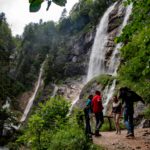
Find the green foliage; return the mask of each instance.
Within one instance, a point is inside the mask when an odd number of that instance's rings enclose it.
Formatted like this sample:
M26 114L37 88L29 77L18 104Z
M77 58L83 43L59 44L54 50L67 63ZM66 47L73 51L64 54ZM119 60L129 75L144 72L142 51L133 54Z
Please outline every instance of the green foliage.
M15 137L14 129L12 125L17 125L18 123L16 114L14 112L10 111L10 109L5 108L1 108L0 111L0 145L5 145L10 141L14 139ZM3 132L5 129L6 134L4 136ZM13 133L13 138L12 136Z
M41 7L41 3L45 0L29 0L30 4L30 12L34 12L38 11Z
M30 6L30 12L36 12L40 10L41 6L41 4L45 1L43 0L29 0ZM61 6L65 6L65 5L67 1L68 0L47 0L47 9L45 10L48 10L51 4L51 2L53 2L58 5Z
M38 109L35 114L32 115L29 119L28 124L24 132L24 133L17 141L18 144L22 144L31 149L40 150L45 149L54 150L56 149L61 150L65 149L68 150L72 150L81 149L79 150L90 149L92 150L97 149L89 143L88 143L83 131L82 128L80 128L76 118L77 118L75 113L73 118L67 117L67 114L69 110L69 106L68 102L61 97L50 98L46 103L47 104L40 104Z
M150 119L150 106L148 106L146 110L145 108L144 114L145 118Z
M16 71L17 69L16 77L19 81L25 85L25 87L29 89L30 88L34 85L33 84L37 78L37 74L38 75L41 63L43 62L47 54L50 53L51 53L54 57L56 52L55 49L55 45L58 38L57 37L57 33L54 22L51 22L43 23L41 20L39 24L35 23L36 24L32 23L26 26L23 35L23 37L21 45L17 62Z
M32 115L29 119L27 127L24 134L19 140L20 141L27 143L27 145L33 149L41 149L45 147L49 148L48 147L49 145L48 140L50 143L51 137L50 139L51 134L53 134L60 128L62 124L66 122L66 116L68 112L69 108L69 104L61 97L54 97L56 98L52 98L47 101L46 104L40 104L38 109L35 114Z
M110 131L110 127L108 119L106 119L105 118L104 123L101 128L101 131ZM116 130L115 127L114 121L112 117L111 122L111 126L112 130ZM120 120L120 127L121 129L125 129L124 122L123 124L122 120Z
M0 104L6 103L5 102L6 98L9 97L13 100L15 99L16 95L18 95L22 90L23 92L23 85L19 82L14 79L10 73L11 68L13 64L13 58L11 61L10 57L14 52L15 47L16 49L16 44L15 40L12 36L11 31L6 21L5 15L4 13L0 13Z
M124 86L127 86L134 90L143 97L143 99L149 103L150 101L150 93L149 95L150 87L150 57L149 59L150 53L150 22L149 17L150 5L149 1L145 0L141 1L135 1L133 0L133 12L129 23L123 30L123 34L116 40L124 42L125 44L121 50L122 63L119 72L119 76L120 84Z
M109 86L111 84L114 78L112 76L106 75L99 75L101 76L97 76L95 79L96 81L104 86L108 85L109 82Z
M100 17L101 17L106 8L109 6L112 1L104 0L94 0L96 1L90 0L80 0L79 3L75 4L70 13L70 15L69 17L65 17L62 21L62 19L60 19L59 24L59 29L62 33L75 34L81 31L85 28L88 28L89 30L89 27L91 28L96 25L97 25L98 22ZM87 29L84 30L87 31ZM88 27L86 27L87 25Z
M58 132L54 135L53 135L51 143L49 148L47 149L52 150L56 150L54 149L63 150L63 149L70 150L74 150L81 149L79 150L87 149L86 145L87 146L88 146L86 142L87 142L82 130L79 128L77 124L74 123L76 122L73 122L69 124L64 126L63 129L58 130Z

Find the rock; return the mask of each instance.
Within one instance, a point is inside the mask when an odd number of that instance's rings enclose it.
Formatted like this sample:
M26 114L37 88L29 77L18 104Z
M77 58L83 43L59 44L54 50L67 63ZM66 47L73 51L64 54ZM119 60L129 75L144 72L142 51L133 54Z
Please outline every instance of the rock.
M144 111L145 107L145 105L143 103L140 102L136 103L136 104L134 108L134 118L138 118L139 115Z
M77 62L77 56L75 56L72 58L72 62Z
M136 149L141 149L141 147L139 146L137 146Z
M90 32L84 33L78 37L79 36L74 36L73 38L68 41L67 46L70 52L69 53L67 57L67 63L64 69L66 71L64 71L66 76L71 77L78 75L86 75L87 73L88 64L90 56L90 54L92 47L95 35L95 30L93 27Z
M143 119L143 120L138 127L141 128L149 128L150 126L150 120L148 119Z

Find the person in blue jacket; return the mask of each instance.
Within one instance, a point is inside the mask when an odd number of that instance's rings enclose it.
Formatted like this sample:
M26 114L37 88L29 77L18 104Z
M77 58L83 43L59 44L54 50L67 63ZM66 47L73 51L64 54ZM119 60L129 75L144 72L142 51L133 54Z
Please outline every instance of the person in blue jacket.
M92 112L92 103L93 95L89 95L87 100L86 103L86 107L84 108L85 120L86 125L85 129L85 133L89 136L91 136L92 135L90 121L90 115Z

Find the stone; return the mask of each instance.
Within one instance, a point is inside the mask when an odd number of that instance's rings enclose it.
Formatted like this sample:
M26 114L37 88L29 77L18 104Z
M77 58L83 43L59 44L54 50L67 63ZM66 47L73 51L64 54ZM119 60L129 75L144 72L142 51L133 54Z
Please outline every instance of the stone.
M141 123L141 127L144 128L149 128L150 126L150 120L148 119L144 119Z

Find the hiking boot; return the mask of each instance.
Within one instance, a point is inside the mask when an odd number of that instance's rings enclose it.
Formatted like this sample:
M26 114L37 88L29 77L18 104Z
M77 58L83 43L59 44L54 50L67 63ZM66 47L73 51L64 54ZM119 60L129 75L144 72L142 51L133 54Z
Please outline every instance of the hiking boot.
M125 136L128 137L134 137L134 134L133 133L129 133Z
M95 136L97 137L102 136L99 132L95 132Z
M95 133L91 132L90 133L91 135L95 135Z

